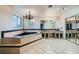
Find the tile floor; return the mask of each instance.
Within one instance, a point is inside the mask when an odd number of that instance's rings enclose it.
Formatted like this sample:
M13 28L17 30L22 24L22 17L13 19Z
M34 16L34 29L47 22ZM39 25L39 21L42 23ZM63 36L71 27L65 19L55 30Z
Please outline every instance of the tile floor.
M72 42L77 44L78 46L79 44L79 38L73 38L75 39L69 38L71 39L66 39Z
M28 45L27 47L27 51L24 52L24 54L78 54L79 52L79 46L76 45L66 40L62 39L54 39L50 38L48 39L43 39L36 42Z

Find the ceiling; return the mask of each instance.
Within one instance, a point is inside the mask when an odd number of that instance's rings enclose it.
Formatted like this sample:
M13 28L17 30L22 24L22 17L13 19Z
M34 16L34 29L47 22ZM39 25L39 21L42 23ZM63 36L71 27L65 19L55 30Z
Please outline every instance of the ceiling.
M54 13L54 15L56 14L57 15L58 14L58 15L61 14L62 11L69 11L77 7L79 7L79 6L76 6L76 5L74 6L74 5L52 5L52 7L49 8L48 5L12 5L10 7L16 10L17 12L19 12L20 14L24 16L25 15L28 14L28 11L31 11L32 14L36 16L38 15L40 16L40 15L43 15L47 13L47 10L48 10L48 14L49 12L51 13L51 12ZM52 11L50 12L50 11Z

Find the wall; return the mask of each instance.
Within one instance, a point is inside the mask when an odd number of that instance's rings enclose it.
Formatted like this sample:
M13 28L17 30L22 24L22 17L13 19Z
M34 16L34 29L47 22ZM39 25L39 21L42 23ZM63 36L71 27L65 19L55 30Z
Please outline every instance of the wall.
M31 8L32 9L32 12L35 17L34 17L34 24L32 24L32 25L28 24L27 19L25 19L25 23L24 24L25 26L24 27L25 29L40 29L40 20L45 20L46 21L45 24L44 24L45 26L44 27L45 29L60 29L60 18L59 18L59 15L58 12L56 10L53 10L53 8L48 8L48 7L45 7L45 8ZM51 24L49 23L51 21L55 22L55 24L52 24L52 27ZM33 11L35 11L33 12ZM34 12L35 12L35 13ZM55 26L54 25L55 25ZM54 26L54 27L53 27Z
M12 20L12 16L15 15L22 16L18 13L16 12L18 11L13 10L11 7L7 6L0 6L0 32L6 30L11 30L15 29L14 27L13 29ZM16 28L16 29L17 29L18 28ZM0 35L1 36L1 33ZM0 37L0 38L1 38L2 37Z
M40 20L35 20L34 18L34 21L30 21L26 19L24 21L24 29L40 29Z

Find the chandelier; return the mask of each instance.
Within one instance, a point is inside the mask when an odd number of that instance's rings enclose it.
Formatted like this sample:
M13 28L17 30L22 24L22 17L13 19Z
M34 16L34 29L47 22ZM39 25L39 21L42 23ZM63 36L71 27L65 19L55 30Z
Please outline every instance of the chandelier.
M33 17L30 10L26 16L26 19L30 19L29 20L33 19Z

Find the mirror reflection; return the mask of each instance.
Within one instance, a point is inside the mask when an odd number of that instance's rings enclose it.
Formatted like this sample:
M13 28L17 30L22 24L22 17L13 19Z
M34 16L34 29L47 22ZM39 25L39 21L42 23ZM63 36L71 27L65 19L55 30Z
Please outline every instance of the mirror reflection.
M75 17L76 21L76 44L78 44L79 46L79 15L76 15L76 19Z
M76 37L76 21L75 16L71 17L70 17L66 19L66 39L74 43L75 43L76 39L75 41Z
M78 45L79 45L79 15L75 15L75 16L70 17L66 19L66 39Z

